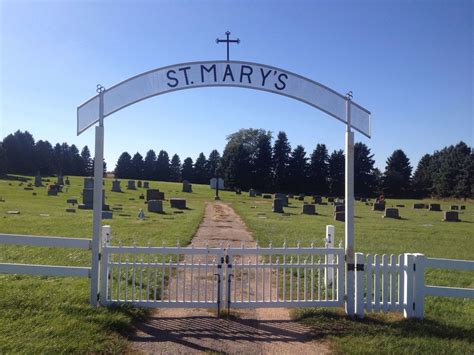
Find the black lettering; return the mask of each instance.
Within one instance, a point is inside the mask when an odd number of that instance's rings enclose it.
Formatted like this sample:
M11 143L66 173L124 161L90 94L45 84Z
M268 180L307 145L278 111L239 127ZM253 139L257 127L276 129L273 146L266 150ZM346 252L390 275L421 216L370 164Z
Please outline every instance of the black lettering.
M231 77L232 81L235 81L234 78L231 68L229 64L227 64L226 67L225 72L223 78L223 82L227 81L226 80L226 77L229 76Z
M183 71L184 73L186 84L187 85L189 85L188 75L187 74L187 70L191 69L191 67L189 66L187 67L177 69L180 71Z
M174 81L174 84L171 84L169 81L167 84L168 86L173 88L177 86L179 82L177 78L170 76L170 74L176 74L176 71L174 70L169 70L166 75L169 80Z
M262 77L262 86L265 86L265 82L268 77L271 73L271 70L267 70L269 71L265 74L263 69L261 67L260 69Z
M216 66L215 64L208 68L207 69L205 65L201 65L201 82L204 83L204 71L208 72L206 73L211 73L211 71L213 71L214 81L215 83L217 80L216 70Z
M249 66L245 65L242 65L241 68L240 79L240 83L242 83L242 80L243 76L246 76L249 84L251 84L251 80L250 76L251 76L253 72L253 68ZM244 69L248 69L249 70L248 72L244 72Z
M278 81L282 84L280 85L277 83L275 83L275 88L279 90L284 90L286 86L286 84L283 80L282 78L288 79L288 76L284 73L280 73L278 76Z

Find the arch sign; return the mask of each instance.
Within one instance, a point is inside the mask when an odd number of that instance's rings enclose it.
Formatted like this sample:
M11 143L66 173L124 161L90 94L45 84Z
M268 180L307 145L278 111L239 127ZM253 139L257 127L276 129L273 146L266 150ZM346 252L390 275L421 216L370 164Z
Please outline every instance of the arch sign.
M103 169L102 169L104 137L103 119L108 116L128 106L151 97L179 90L206 87L238 87L264 91L288 97L303 102L324 112L346 124L345 157L345 259L346 264L345 283L346 313L353 316L355 307L354 280L356 268L354 250L354 134L353 129L370 138L371 134L371 115L369 111L352 101L351 95L345 96L319 83L285 70L271 66L249 62L225 60L227 61L206 61L177 64L149 71L130 78L106 90L98 85L98 94L81 105L77 109L77 131L78 135L97 123L95 130L94 201L91 275L91 304L97 305L99 274L99 263L101 239L101 224ZM237 40L217 40L228 44ZM229 51L227 46L227 59Z
M265 91L289 97L297 100L319 109L342 122L347 123L346 110L346 97L319 83L285 70L266 65L248 62L236 61L203 61L178 64L157 69L143 73L128 79L104 91L103 96L103 117L107 117L117 111L147 98L175 91L203 87L238 87ZM100 111L99 95L97 95L78 107L77 114L77 131L78 135L99 121ZM370 112L362 107L351 101L350 105L351 117L351 127L370 138Z

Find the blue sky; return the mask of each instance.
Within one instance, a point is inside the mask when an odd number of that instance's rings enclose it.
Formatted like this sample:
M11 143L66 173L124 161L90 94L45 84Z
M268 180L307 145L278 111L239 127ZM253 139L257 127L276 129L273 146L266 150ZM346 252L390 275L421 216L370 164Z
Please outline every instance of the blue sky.
M372 112L372 140L356 133L356 140L366 143L375 155L376 166L384 169L386 157L396 149L403 148L415 166L423 154L463 140L474 146L473 83L473 1L468 1L226 1L24 1L0 0L1 51L0 74L0 138L18 129L30 131L36 139L93 147L94 137L92 128L77 138L76 133L76 107L95 94L96 83L108 87L139 73L171 64L201 60L225 59L225 46L216 44L214 40L228 30L241 39L241 44L231 49L231 59L268 64L300 74L342 93L353 90L354 100ZM344 147L344 125L314 108L278 95L237 88L206 88L176 92L147 100L116 113L105 120L105 157L111 170L122 151L146 153L149 148L195 159L202 150L206 155L215 148L222 152L227 135L241 128L263 128L275 132L285 130L293 147L301 143L309 154L317 143L325 143L330 151Z

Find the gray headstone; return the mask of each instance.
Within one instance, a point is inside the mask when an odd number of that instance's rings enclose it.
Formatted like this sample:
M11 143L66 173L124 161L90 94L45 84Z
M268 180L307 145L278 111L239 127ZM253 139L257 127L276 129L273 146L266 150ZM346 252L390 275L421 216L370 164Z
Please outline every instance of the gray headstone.
M146 189L150 188L149 187L149 182L145 181L143 184L143 187Z
M64 185L64 182L62 174L59 174L57 177L57 185Z
M341 221L344 222L345 220L345 212L336 212L334 215L334 219L337 221Z
M305 195L306 194L299 194L298 199L300 201L304 201Z
M42 186L42 182L40 173L38 172L36 176L35 177L35 184L34 182L35 187L40 187Z
M189 183L189 181L185 180L183 182L182 188L182 192L189 193L193 192L192 191L192 184Z
M335 205L334 207L334 211L333 213L335 214L341 212L345 212L345 206L343 205Z
M102 219L112 219L113 217L113 212L111 211L102 211Z
M140 193L139 199L145 199L145 197L143 193L141 195Z
M288 194L288 198L291 199L295 198L294 197L294 194Z
M279 198L275 198L273 201L273 206L272 211L275 213L283 213L284 202L285 202L284 200Z
M432 203L434 204L430 204L429 207L429 211L441 211L441 209L440 204L438 204Z
M398 219L400 218L399 214L399 210L396 208L386 208L385 211L383 218L391 218Z
M66 185L70 185L70 181L68 177L67 177L65 181L65 183Z
M316 214L316 209L314 204L304 204L302 207L302 212L300 213L305 214L312 215Z
M465 205L461 205L460 208L460 210L465 210L466 208L466 206Z
M283 200L284 207L288 207L288 196L286 194L282 193L275 193L275 199L279 199Z
M313 203L318 204L322 203L322 197L317 195L314 195L313 198Z
M112 190L110 191L115 192L122 192L120 185L121 181L116 179L112 181Z
M329 203L334 202L334 197L328 197L327 199Z
M76 211L76 209L72 208L68 208L67 207L66 212L71 213L75 213Z
M456 222L460 221L459 218L458 212L456 211L445 211L444 213L444 217L443 221L450 222Z
M127 185L127 189L130 190L136 190L135 181L133 180L128 180Z
M142 188L142 181L139 180L137 183L137 186L138 188Z
M94 189L92 188L83 189L83 196L82 194L83 199L83 203L79 205L79 209L93 209L93 203ZM102 190L102 202L103 200L102 210L108 211L110 209L108 205L105 204L105 192L106 191Z
M74 206L76 204L78 204L78 202L76 198L70 198L69 200L68 198L66 202L69 204L72 204Z
M163 192L161 192L157 189L148 189L146 192L146 199L147 201L154 200L164 200L165 198L165 196Z
M272 195L270 194L264 194L261 196L265 199L271 199L272 197Z
M385 211L385 203L381 202L377 202L373 204L373 211Z
M181 198L170 198L170 204L171 208L184 209L186 209L186 200Z
M413 209L424 209L425 207L425 205L421 203L416 203L414 204L413 205Z
M147 205L148 207L148 212L161 213L163 212L163 201L161 200L150 200Z
M256 196L261 197L262 196L262 192L258 190L255 191Z
M457 205L451 205L450 208L452 210L459 210L459 206Z
M248 193L248 196L251 197L255 197L256 195L256 191L254 189L250 189Z
M94 187L94 178L88 177L86 178L84 178L84 189L93 189Z

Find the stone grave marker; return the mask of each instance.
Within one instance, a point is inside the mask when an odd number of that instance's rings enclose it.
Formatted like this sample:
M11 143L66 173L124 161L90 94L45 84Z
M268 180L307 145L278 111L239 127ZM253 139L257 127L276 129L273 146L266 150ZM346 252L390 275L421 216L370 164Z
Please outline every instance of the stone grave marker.
M24 190L30 191L35 189L32 187L24 187Z
M74 206L76 204L78 204L78 202L76 198L70 198L68 199L67 199L66 203L71 204Z
M192 185L189 181L185 180L183 182L182 188L182 192L188 193L192 193Z
M441 211L441 209L440 204L433 203L429 205L429 211Z
M135 181L133 180L128 180L127 184L128 182L127 189L130 190L136 190Z
M337 213L341 212L345 212L345 206L343 205L335 205L334 208L333 214L335 215Z
M458 212L456 211L445 211L443 221L450 222L456 222L460 221L459 218Z
M452 210L457 210L455 211L459 210L459 206L457 205L451 205L450 208Z
M334 197L328 197L327 199L329 203L333 203L334 201Z
M143 220L145 219L145 215L143 209L140 209L138 216L138 219ZM131 215L123 214L119 214L119 216L129 216Z
M239 188L235 190L236 195L241 195L241 189Z
M68 176L67 178L66 176L65 185L69 185L68 186L70 185L70 181Z
M316 213L316 208L314 204L304 204L302 207L302 212L300 213L310 215L315 215Z
M406 206L402 204L397 204L396 207L400 208L404 208Z
M140 188L142 188L142 182L140 179L137 183L137 187Z
M291 199L292 199L296 196L293 194L288 194L288 198Z
M84 178L84 189L93 189L94 187L94 178L90 177L86 177L88 178Z
M299 194L298 199L300 201L304 201L305 195L306 194Z
M42 181L40 173L38 172L35 177L35 184L34 182L35 187L41 187L42 185Z
M282 193L275 193L275 199L279 199L283 200L283 205L284 207L288 207L288 196L286 194Z
M317 195L315 195L314 194L313 199L314 204L321 204L322 202L322 197Z
M154 200L164 200L165 198L165 197L164 193L159 191L159 189L147 189L146 194L146 199L147 201Z
M151 200L149 201L148 202L148 212L159 213L163 213L163 201L161 200Z
M102 219L112 219L113 217L113 212L111 211L102 211Z
M50 185L48 189L48 193L47 191L48 196L57 196L59 190L57 185Z
M345 220L345 212L338 212L334 213L334 218L337 222L338 221L344 222Z
M93 209L93 201L94 189L92 188L85 188L84 187L82 196L83 198L83 203L78 206L79 209ZM102 190L102 199L103 203L102 210L107 211L110 209L108 205L105 204L105 192L106 191Z
M143 193L141 195L140 193L139 199L143 199L141 200L145 199L145 197Z
M258 190L256 190L255 194L257 195L255 196L261 197L262 196L262 192Z
M264 194L261 196L265 199L271 199L272 197L272 195L270 194Z
M400 211L396 208L386 208L385 211L383 218L389 218L400 219L399 212Z
M248 196L251 197L255 197L256 195L256 191L254 189L250 189L248 193Z
M465 210L466 208L466 206L465 205L461 205L460 208L460 210Z
M57 176L57 180L56 184L59 185L64 185L64 181L63 176L64 175L60 174Z
M74 208L66 208L65 212L66 211L68 213L75 213L76 211L76 209Z
M149 182L145 181L143 184L143 186L145 189L149 189Z
M373 205L373 211L385 211L385 203L383 202L375 202Z
M286 202L283 199L279 198L275 198L273 201L273 205L272 210L274 213L283 213L284 202Z
M115 192L122 192L120 184L121 182L122 181L116 179L112 181L112 190L110 191Z
M425 207L425 205L421 203L416 203L414 204L413 205L413 209L424 209Z
M9 210L11 211L7 211L7 214L15 215L20 214L20 211L16 210Z
M184 209L186 209L186 200L182 198L170 198L170 204L171 208Z

